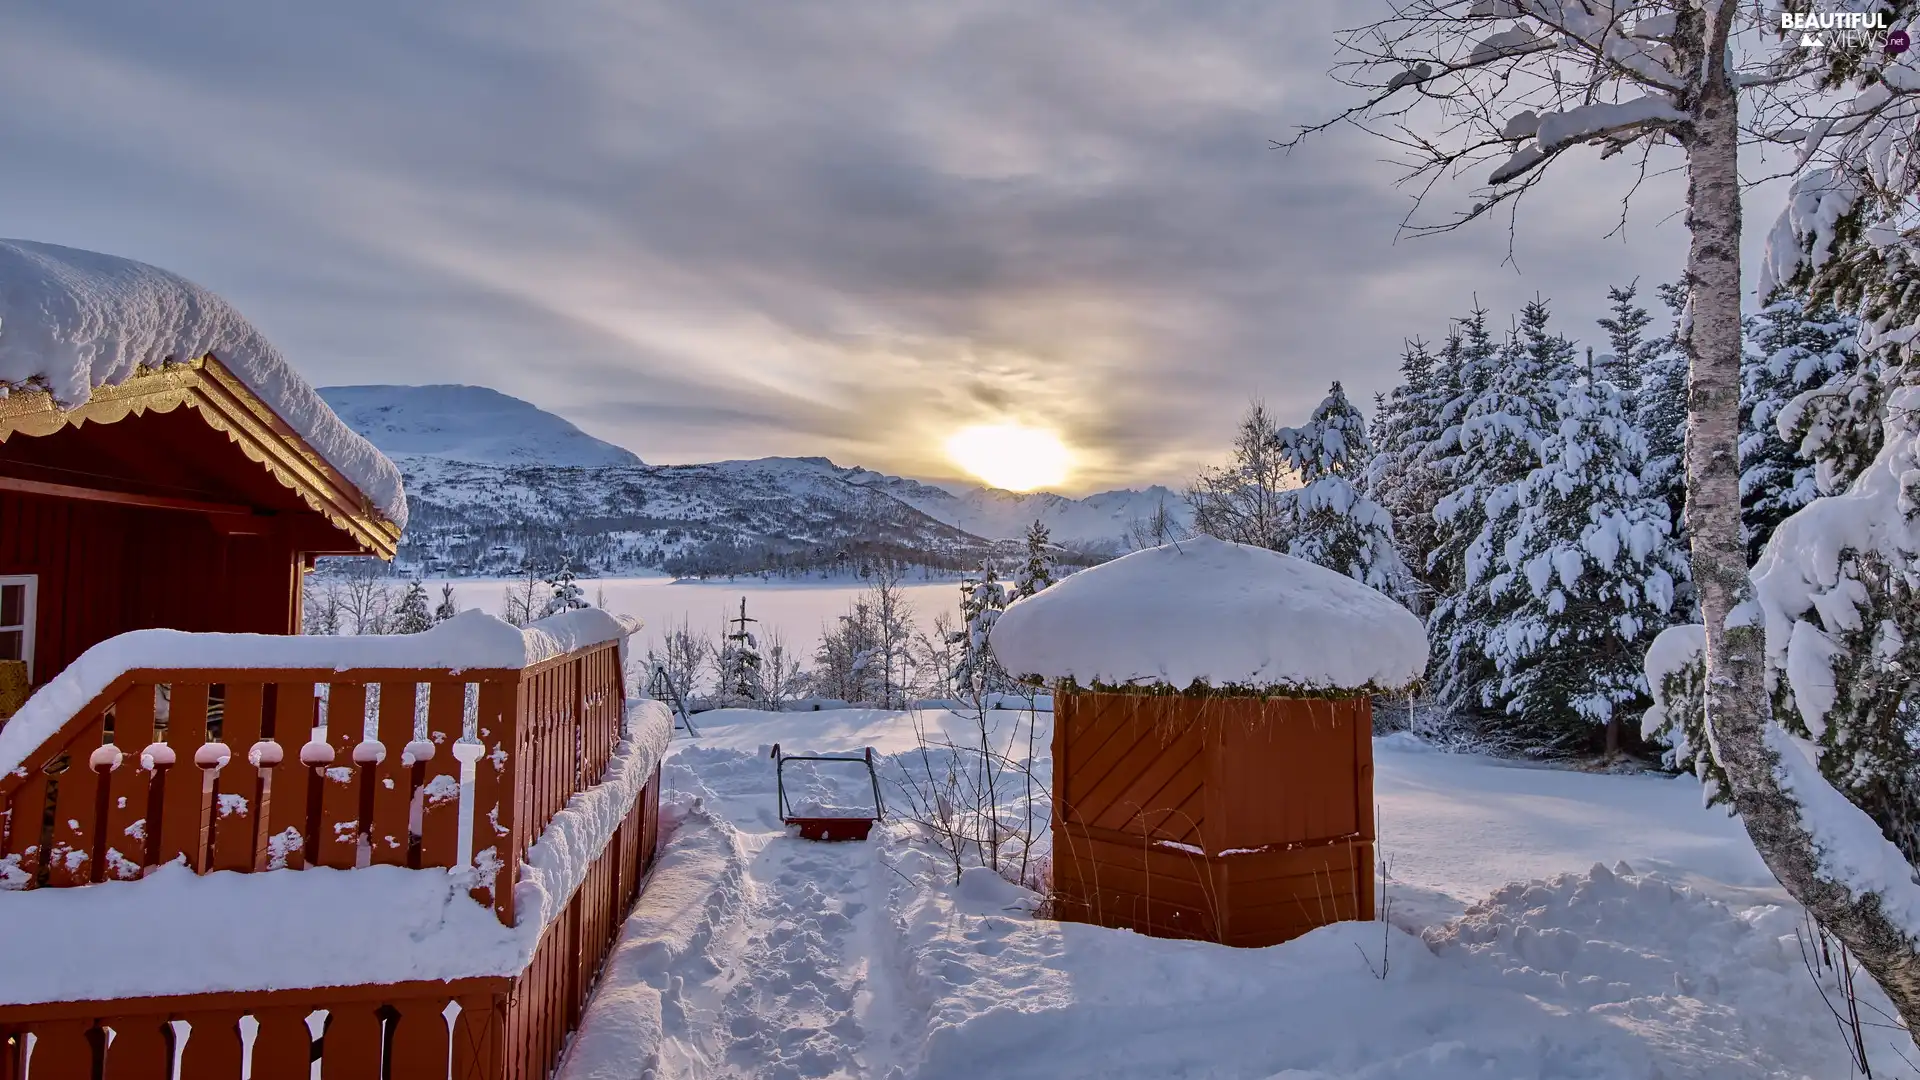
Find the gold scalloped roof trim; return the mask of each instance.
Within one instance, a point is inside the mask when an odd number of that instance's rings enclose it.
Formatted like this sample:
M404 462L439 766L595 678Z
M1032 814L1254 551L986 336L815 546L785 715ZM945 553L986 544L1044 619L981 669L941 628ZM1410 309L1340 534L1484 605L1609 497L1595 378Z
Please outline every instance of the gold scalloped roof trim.
M116 385L96 387L85 404L63 409L48 390L35 386L13 386L0 401L0 443L12 435L47 436L66 426L91 422L108 424L149 411L168 413L184 405L195 410L214 429L226 434L249 459L264 466L284 486L378 557L392 559L402 530L375 507L370 499L324 458L212 355L192 361L138 369L133 376Z

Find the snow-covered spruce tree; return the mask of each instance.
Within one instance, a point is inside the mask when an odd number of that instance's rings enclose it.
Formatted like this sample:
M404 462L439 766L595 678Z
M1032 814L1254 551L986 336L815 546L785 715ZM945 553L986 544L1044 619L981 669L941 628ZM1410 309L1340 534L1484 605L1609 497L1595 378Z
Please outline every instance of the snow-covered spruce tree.
M1638 280L1625 285L1608 288L1609 314L1596 321L1608 335L1609 351L1597 361L1594 376L1610 382L1623 391L1628 417L1633 415L1634 394L1639 384L1641 367L1671 345L1671 334L1648 333L1656 320L1638 299Z
M1442 704L1461 713L1488 710L1490 727L1504 732L1506 713L1489 641L1502 630L1508 604L1487 587L1498 569L1495 561L1517 529L1519 488L1541 462L1542 447L1556 425L1556 404L1575 375L1572 342L1548 331L1549 308L1538 299L1525 307L1515 334L1489 356L1483 355L1484 313L1477 312L1466 326L1467 352L1474 366L1465 373L1462 404L1443 415L1459 417L1441 434L1442 467L1453 485L1434 510L1442 544L1435 554L1446 560L1448 587L1428 619L1435 693ZM1511 749L1534 749L1527 735L1515 731Z
M1057 572L1054 552L1049 529L1037 518L1024 533L1025 555L1015 576L1010 601L1033 595L1054 583Z
M1006 588L997 578L991 563L984 563L977 576L966 578L961 584L961 616L963 625L951 632L951 641L956 646L957 658L950 680L955 689L963 695L976 695L1007 690L1012 680L993 658L989 643L991 628L1008 602Z
M1819 494L1835 494L1833 487L1823 491L1816 481L1816 462L1800 455L1801 439L1781 434L1781 417L1807 417L1805 392L1846 380L1856 368L1858 320L1825 305L1809 310L1801 299L1786 291L1776 291L1773 300L1746 320L1741 410L1744 421L1740 449L1743 516L1750 559L1756 560L1777 524ZM1844 487L1853 477L1828 474L1826 482ZM1802 406L1793 414L1786 412L1798 400Z
M1441 430L1439 418L1447 397L1444 372L1458 362L1462 341L1457 333L1449 337L1437 359L1420 340L1409 342L1401 357L1402 382L1383 398L1373 420L1375 453L1364 475L1364 492L1386 510L1393 523L1396 543L1413 583L1407 597L1417 614L1427 611L1441 586L1429 569L1426 555L1436 547L1436 525L1432 513L1444 491L1443 478L1429 456Z
M390 632L397 634L413 634L423 632L433 626L434 620L428 606L428 596L424 583L417 578L410 580L393 614L389 624Z
M1634 425L1647 444L1647 460L1642 472L1644 490L1661 498L1668 507L1678 540L1689 541L1685 525L1689 362L1686 345L1679 332L1686 300L1685 289L1669 282L1656 288L1666 312L1667 332L1654 340L1653 346L1636 367L1636 380L1631 393ZM1677 585L1676 617L1688 619L1697 618L1697 605L1689 568L1686 577Z
M1897 914L1913 906L1906 875L1867 875L1829 857L1849 804L1805 763L1772 718L1764 671L1766 650L1741 535L1739 475L1742 190L1738 156L1742 134L1800 146L1802 166L1830 141L1841 147L1895 133L1872 169L1891 165L1883 188L1904 196L1914 191L1911 146L1920 71L1888 60L1873 43L1808 49L1794 33L1782 36L1773 10L1721 0L1407 0L1382 19L1344 34L1343 82L1365 89L1367 100L1301 135L1345 123L1378 133L1414 156L1411 179L1436 179L1494 160L1485 190L1465 212L1435 227L1449 228L1477 218L1537 187L1555 163L1577 146L1597 146L1604 156L1639 148L1643 168L1657 143L1678 146L1687 176L1688 304L1684 335L1690 357L1686 516L1694 586L1705 626L1705 724L1743 825L1782 886L1855 955L1890 997L1910 1032L1920 1032L1920 931ZM1873 5L1902 24L1915 13L1911 0ZM1833 89L1863 87L1856 101L1833 104ZM1743 97L1756 107L1743 125Z
M1379 590L1398 595L1406 592L1411 581L1394 540L1394 524L1386 509L1362 492L1361 481L1373 455L1364 417L1349 400L1337 380L1303 426L1280 429L1276 435L1286 464L1294 473L1300 485L1281 494L1281 521L1277 549L1353 578Z
M1261 402L1252 403L1236 431L1230 465L1203 469L1187 489L1186 497L1192 512L1194 530L1220 539L1274 549L1279 547L1283 518L1283 493L1292 485L1292 476L1279 442L1278 426Z
M1624 718L1646 703L1642 658L1650 641L1670 620L1676 573L1685 557L1673 544L1665 504L1642 490L1639 474L1645 455L1645 444L1626 417L1620 392L1610 382L1579 379L1570 384L1559 403L1557 429L1542 442L1541 463L1519 486L1514 495L1511 533L1496 556L1497 569L1485 587L1500 616L1487 631L1484 646L1500 674L1497 693L1512 724L1531 746L1547 751L1589 748L1602 731L1607 753L1619 751Z
M716 654L716 696L722 704L732 706L752 705L761 700L765 682L764 662L757 639L749 627L757 621L747 615L746 598L742 596L738 615L727 619L727 628Z
M1487 310L1478 306L1458 322L1442 353L1435 399L1440 401L1434 437L1420 452L1440 493L1432 508L1432 540L1424 555L1424 575L1435 595L1427 620L1430 645L1429 683L1438 701L1455 712L1471 698L1478 700L1474 689L1491 672L1475 637L1465 625L1466 553L1484 522L1479 456L1462 443L1463 422L1469 408L1492 381L1499 351L1488 325Z
M455 587L450 583L443 583L439 602L433 611L433 622L437 624L453 617L459 613L455 595Z
M549 594L545 604L539 613L539 618L574 610L590 607L583 590L577 582L570 559L564 562L543 581Z

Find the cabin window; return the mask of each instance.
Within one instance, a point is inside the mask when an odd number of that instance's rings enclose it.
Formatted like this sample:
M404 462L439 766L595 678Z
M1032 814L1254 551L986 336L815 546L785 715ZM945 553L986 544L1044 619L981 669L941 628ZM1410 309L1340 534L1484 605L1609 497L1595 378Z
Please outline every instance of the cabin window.
M12 660L24 662L30 682L32 678L33 666L35 603L37 580L35 576L0 576L0 661Z

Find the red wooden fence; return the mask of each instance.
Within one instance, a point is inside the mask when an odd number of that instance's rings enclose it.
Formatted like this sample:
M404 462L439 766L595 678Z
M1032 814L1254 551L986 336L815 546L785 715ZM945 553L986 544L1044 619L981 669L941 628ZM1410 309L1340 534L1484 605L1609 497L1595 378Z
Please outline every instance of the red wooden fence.
M657 836L658 770L646 791L558 917L546 927L530 965L520 976L431 982L0 1007L0 1079L17 1080L70 1077L154 1080L306 1079L317 1061L322 1078L397 1080L449 1076L457 1080L535 1080L551 1074L616 934L653 859Z

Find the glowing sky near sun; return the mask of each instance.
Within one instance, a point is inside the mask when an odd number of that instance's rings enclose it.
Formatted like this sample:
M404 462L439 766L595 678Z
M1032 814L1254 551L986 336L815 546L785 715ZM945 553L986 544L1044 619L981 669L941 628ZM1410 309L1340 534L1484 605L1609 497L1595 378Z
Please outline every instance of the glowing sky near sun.
M944 445L951 461L976 478L992 486L1014 491L1029 491L1062 484L1070 475L1074 456L1056 432L1012 422L968 426L953 434Z

